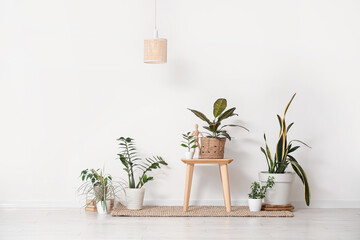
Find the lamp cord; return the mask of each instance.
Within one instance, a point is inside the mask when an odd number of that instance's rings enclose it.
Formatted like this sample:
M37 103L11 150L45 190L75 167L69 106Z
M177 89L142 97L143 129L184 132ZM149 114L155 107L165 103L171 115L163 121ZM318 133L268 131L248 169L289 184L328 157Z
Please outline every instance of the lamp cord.
M155 30L157 28L156 23L157 13L156 9L157 3L156 5L157 1L155 0Z

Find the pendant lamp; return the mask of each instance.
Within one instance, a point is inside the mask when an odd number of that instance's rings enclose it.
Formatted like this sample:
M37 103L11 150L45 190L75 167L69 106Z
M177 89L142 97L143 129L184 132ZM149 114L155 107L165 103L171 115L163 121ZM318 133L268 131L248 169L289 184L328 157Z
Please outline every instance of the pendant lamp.
M167 39L161 38L158 37L158 33L156 23L156 0L155 1L155 27L153 33L153 38L151 39L145 39L144 42L144 63L162 64L167 62Z

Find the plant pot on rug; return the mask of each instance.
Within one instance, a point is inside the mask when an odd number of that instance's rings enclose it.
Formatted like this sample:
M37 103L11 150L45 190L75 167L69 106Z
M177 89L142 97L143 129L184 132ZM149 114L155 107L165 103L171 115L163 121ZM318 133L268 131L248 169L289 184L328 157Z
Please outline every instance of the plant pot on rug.
M96 205L97 212L100 214L105 214L109 213L111 201L110 198L115 199L118 191L122 189L122 184L112 181L111 175L105 174L102 169L93 170L95 169L86 169L81 172L82 181L85 181L78 190L82 194L93 197L90 201L88 199L86 206Z
M117 140L120 141L120 147L122 153L118 154L120 160L124 167L123 169L127 172L128 176L128 186L125 190L127 206L128 209L133 210L138 210L142 209L145 191L143 187L145 183L154 179L153 177L147 175L147 173L153 170L161 168L161 165L169 165L159 156L149 158L145 158L145 162L138 156L134 141L134 139L128 137L128 138L121 137ZM135 182L135 174L134 174L136 170L143 172L140 174L138 183Z
M221 125L221 122L226 119L233 116L239 115L233 112L237 109L234 107L229 109L225 111L227 104L227 100L223 98L218 98L215 102L213 106L213 114L214 118L212 122L202 113L196 110L190 109L189 110L194 113L197 117L206 122L207 126L203 126L208 132L206 138L201 138L201 145L199 157L201 159L224 159L224 151L226 139L229 139L231 142L231 137L224 128L229 127L240 127L248 131L248 129L242 126L234 124Z
M274 177L269 176L265 182L265 183L261 188L259 182L253 182L251 185L251 191L248 195L249 197L248 202L249 210L252 211L261 211L263 198L264 198L267 191L267 190L272 188L274 184Z
M274 157L273 158L267 143L266 135L264 133L265 149L261 147L260 149L265 155L268 167L268 172L259 172L259 177L262 184L269 176L274 178L275 183L272 189L267 192L265 198L265 203L273 205L287 205L291 203L289 197L291 190L291 184L294 178L294 173L285 171L288 166L291 165L294 171L299 177L303 183L305 191L304 196L306 205L309 206L310 202L310 189L307 177L305 172L293 155L292 154L301 146L297 146L294 144L299 143L310 148L307 144L299 140L295 140L287 141L287 134L294 123L293 122L286 126L285 117L288 109L296 94L294 94L285 109L283 118L277 115L280 126L280 133Z

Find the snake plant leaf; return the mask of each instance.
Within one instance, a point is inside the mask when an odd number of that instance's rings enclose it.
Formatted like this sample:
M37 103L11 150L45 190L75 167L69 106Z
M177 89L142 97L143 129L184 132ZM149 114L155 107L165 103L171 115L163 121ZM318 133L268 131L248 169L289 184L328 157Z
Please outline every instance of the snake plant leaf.
M198 117L202 120L206 122L210 125L211 123L211 121L202 113L196 110L191 109L187 108L192 112Z
M290 105L296 95L296 92L292 97L288 104L287 105L284 112L284 119L285 117L285 116Z
M304 142L303 142L299 140L294 139L296 140L291 140L290 143L293 142L298 142L304 145L309 148L312 148Z
M300 149L300 146L296 146L292 148L289 148L288 153L290 153L296 151L299 147Z
M266 151L269 158L270 166L270 168L269 173L273 173L274 171L274 163L272 159L270 150L267 143L266 144Z
M283 130L282 122L283 122L281 117L278 115L277 116L279 122L280 128L280 135L281 133L282 128Z
M281 135L277 144L276 151L277 162L278 164L277 168L279 169L280 167L281 162L283 158L283 147L284 139L284 135Z
M235 107L229 109L228 110L221 114L218 118L218 122L220 122L225 119L231 116L233 116L234 112L236 109Z
M213 107L213 114L216 119L226 108L227 106L227 100L223 98L220 98L216 100Z
M289 156L289 159L288 159L292 166L294 170L300 178L302 181L304 185L304 196L306 205L309 206L310 204L311 196L310 189L306 174L302 167L299 164L296 160L296 159L291 156Z
M260 148L261 150L264 154L266 158L268 167L268 171L270 172L270 168L271 169L267 154L266 154L265 150L261 147Z
M294 123L295 122L293 122L289 124L286 130L288 132Z

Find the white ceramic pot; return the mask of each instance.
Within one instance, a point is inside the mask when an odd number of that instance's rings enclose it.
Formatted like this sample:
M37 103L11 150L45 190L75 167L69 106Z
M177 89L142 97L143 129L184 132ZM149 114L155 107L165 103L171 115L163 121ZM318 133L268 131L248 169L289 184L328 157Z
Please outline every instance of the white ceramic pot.
M128 209L133 210L138 210L142 209L143 203L144 198L145 188L125 188L126 199L127 205L126 205Z
M107 214L109 212L110 206L110 200L105 200L107 201L100 201L96 203L97 210L98 214Z
M294 179L294 174L296 173L291 172L287 172L280 174L271 174L267 172L260 172L259 175L259 179L261 183L262 186L266 185L266 182L269 176L274 177L274 183L275 183L273 187L267 190L264 201L266 204L277 205L285 205L290 204L290 200L291 186Z
M261 211L262 203L262 199L248 199L248 204L250 212L251 211Z
M193 152L189 151L188 151L186 152L185 153L185 158L188 159L193 159L194 152L192 151Z

